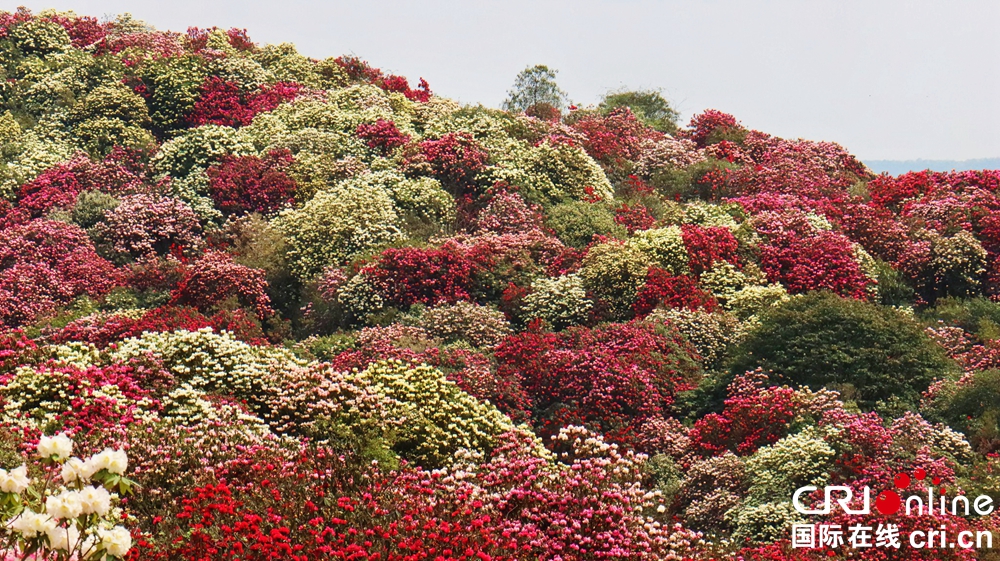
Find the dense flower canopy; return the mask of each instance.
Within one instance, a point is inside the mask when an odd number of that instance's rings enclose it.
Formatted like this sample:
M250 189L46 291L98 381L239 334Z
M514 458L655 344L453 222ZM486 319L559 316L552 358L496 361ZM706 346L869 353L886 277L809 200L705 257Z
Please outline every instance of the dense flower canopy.
M258 45L243 30L199 29L166 33L126 15L110 20L22 9L0 13L0 517L0 547L8 559L65 559L89 546L102 559L598 560L973 559L967 549L791 549L790 526L805 521L789 503L797 487L830 483L889 490L897 473L924 473L949 493L997 495L1000 478L1000 171L875 175L837 143L781 139L743 126L734 116L710 108L683 127L649 126L643 108L621 104L651 97L618 92L614 107L532 106L521 112L460 104L351 56L316 60L287 45ZM901 529L944 525L953 530L1000 530L1000 517L944 514L931 521L900 514L893 519ZM851 526L872 519L831 513L807 521Z

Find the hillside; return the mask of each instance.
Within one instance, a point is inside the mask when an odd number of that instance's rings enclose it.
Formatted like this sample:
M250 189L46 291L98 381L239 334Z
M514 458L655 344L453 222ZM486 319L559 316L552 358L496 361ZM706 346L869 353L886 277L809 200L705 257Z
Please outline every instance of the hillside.
M312 59L289 44L258 45L242 30L159 31L125 15L112 20L24 10L0 13L0 158L0 536L7 559L89 559L649 560L990 559L968 548L913 549L905 536L923 528L992 532L1000 522L994 514L798 514L790 501L800 486L842 485L885 498L882 491L1000 496L1000 170L875 174L835 142L782 139L744 127L734 116L709 108L683 126L663 99L626 93L593 108L560 107L562 95L543 66L522 72L504 110L456 104L421 78L416 84L352 57ZM792 526L801 523L879 526L886 521L902 533L903 547L791 546ZM820 505L822 491L802 499Z

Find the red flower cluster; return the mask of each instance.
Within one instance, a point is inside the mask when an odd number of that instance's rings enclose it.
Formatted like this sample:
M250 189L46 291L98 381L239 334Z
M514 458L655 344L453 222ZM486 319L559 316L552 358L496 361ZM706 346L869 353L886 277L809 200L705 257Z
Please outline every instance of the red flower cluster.
M409 136L399 131L394 122L382 119L378 119L375 123L370 124L366 123L359 124L356 130L358 137L365 140L369 148L380 151L385 156L394 149L402 146L409 142Z
M645 205L638 203L631 205L623 202L615 211L615 222L625 227L630 235L638 231L650 229L654 226L656 221Z
M799 407L795 400L795 391L786 387L766 387L752 380L753 373L749 373L743 378L739 378L730 385L730 395L721 414L711 413L698 420L688 435L691 440L691 451L702 456L718 455L729 451L742 455L750 455L761 447L775 443L787 434Z
M689 267L693 275L698 275L711 268L715 262L723 261L733 264L737 264L738 258L738 242L730 230L724 227L704 227L692 224L685 224L681 226L683 239L689 256Z
M270 213L293 201L296 188L295 181L288 176L285 170L295 160L287 149L278 149L272 151L262 158L255 156L223 156L219 162L208 168L210 194L218 209L228 214L239 214L253 212Z
M0 324L14 326L26 323L81 295L100 296L116 285L116 275L113 265L97 255L93 244L84 231L76 226L61 222L38 219L20 226L0 230Z
M257 114L272 110L282 103L293 99L301 92L301 86L295 83L285 82L263 86L259 91L251 93L244 92L237 83L225 80L216 76L208 76L201 87L201 95L187 119L191 126L200 126L208 124L236 127L249 125Z
M406 78L398 75L385 75L380 69L372 67L366 62L356 57L350 56L341 56L334 60L352 81L361 81L370 83L386 91L401 93L410 100L421 102L427 102L432 94L429 88L429 84L421 77L418 87L414 89L410 87Z
M696 370L691 351L677 334L643 322L609 324L591 329L581 327L571 328L559 333L526 332L508 337L495 351L499 373L521 379L540 423L539 430L545 435L566 425L565 421L590 425L613 440L628 441L647 418L666 414L677 392L690 389ZM548 418L555 411L557 420Z
M700 147L705 147L713 134L723 134L729 131L734 131L742 128L734 116L713 109L709 109L701 113L693 116L688 126L690 130L686 133L686 137L693 141Z
M661 138L662 134L647 127L639 121L628 107L621 107L606 115L596 114L586 116L572 124L573 129L583 134L586 139L583 144L584 148L594 159L613 170L620 169L626 161L635 161L638 157L643 140Z
M469 299L474 276L480 267L454 244L446 244L439 248L391 248L384 251L373 264L362 269L389 305L405 308L417 303L434 304Z
M268 287L264 271L241 265L233 261L231 256L225 253L210 250L187 267L185 273L174 293L174 303L191 305L202 311L206 311L219 305L229 298L234 298L242 306L254 311L259 319L263 319L274 314L267 291Z
M652 267L648 271L646 281L639 293L634 305L634 309L637 317L644 317L660 306L668 308L680 308L692 310L701 309L711 311L717 308L717 302L713 296L701 290L698 286L697 279L687 275L673 276L669 272L657 267Z
M803 235L793 232L785 232L775 235L768 244L760 248L761 268L771 282L781 282L791 294L826 289L843 295L865 300L869 295L867 289L874 281L863 274L856 258L854 249L849 240L841 234L828 231L819 231L812 235Z
M472 182L478 172L485 168L488 158L488 154L475 140L470 134L464 132L446 133L438 139L423 140L420 144L421 154L431 166L436 176L456 194L461 194Z

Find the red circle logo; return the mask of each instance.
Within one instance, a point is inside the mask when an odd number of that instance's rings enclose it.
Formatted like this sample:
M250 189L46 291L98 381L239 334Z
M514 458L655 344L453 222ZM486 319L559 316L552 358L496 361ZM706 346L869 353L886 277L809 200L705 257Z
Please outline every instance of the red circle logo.
M899 509L901 505L901 500L898 494L891 490L886 490L879 494L876 499L875 504L876 509L883 515L890 515L896 513Z

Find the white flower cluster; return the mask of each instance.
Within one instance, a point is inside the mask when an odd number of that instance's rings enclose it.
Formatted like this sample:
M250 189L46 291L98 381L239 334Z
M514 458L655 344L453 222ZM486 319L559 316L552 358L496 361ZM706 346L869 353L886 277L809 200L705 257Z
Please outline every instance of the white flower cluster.
M583 280L577 273L553 278L540 277L532 282L531 293L524 298L525 317L529 319L540 318L545 320L555 329L560 329L585 322L593 304L587 297Z
M119 495L110 491L128 492L133 483L122 476L129 465L125 451L107 449L85 460L72 456L73 442L65 433L51 437L41 436L36 452L43 465L56 467L62 485L55 487L58 481L51 475L37 482L30 477L27 464L8 471L0 468L0 548L17 558L22 553L33 553L33 559L82 559L107 560L123 558L132 548L132 536L128 529L114 523L122 518L122 512L112 505Z

